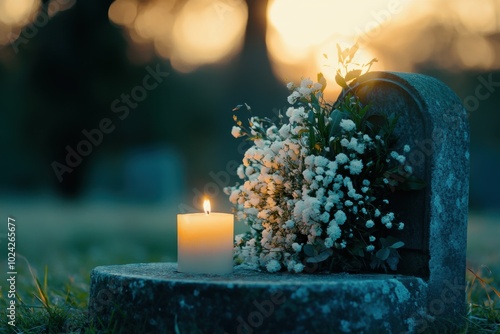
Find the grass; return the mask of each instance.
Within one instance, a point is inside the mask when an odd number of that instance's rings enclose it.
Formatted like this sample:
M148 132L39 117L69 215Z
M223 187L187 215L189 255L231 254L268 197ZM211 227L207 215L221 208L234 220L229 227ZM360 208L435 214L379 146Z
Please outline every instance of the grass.
M99 205L80 207L71 207L50 203L32 205L30 210L25 209L27 203L20 203L18 207L11 205L11 212L16 212L17 230L16 251L23 254L17 256L16 269L18 273L16 277L16 327L9 326L7 317L8 297L8 285L3 285L0 297L0 333L103 333L89 325L87 312L89 289L89 275L92 268L99 265L139 262L166 262L175 260L175 208ZM497 237L500 231L500 220L494 215L471 215L469 225L467 287L467 303L469 308L463 333L491 333L500 334L500 254ZM0 241L0 247L6 247L6 243ZM2 262L0 268L7 268ZM113 333L113 327L106 332ZM1 282L6 282L4 277Z
M493 286L494 280L492 277L488 277L491 272L489 268L484 267L480 269L483 273L474 271L468 267L467 280L468 285L467 290L467 299L469 307L469 312L467 320L467 327L463 332L470 333L500 333L500 291ZM488 276L482 274L486 273Z
M49 288L48 283L48 272L46 269L42 284L35 274L31 273L33 281L31 286L24 285L16 287L20 292L16 294L16 311L15 318L8 318L8 309L10 299L3 293L0 299L1 314L0 333L92 333L92 329L88 323L86 311L88 296L88 290L87 286L76 286L70 281L63 287ZM15 327L8 322L15 320Z

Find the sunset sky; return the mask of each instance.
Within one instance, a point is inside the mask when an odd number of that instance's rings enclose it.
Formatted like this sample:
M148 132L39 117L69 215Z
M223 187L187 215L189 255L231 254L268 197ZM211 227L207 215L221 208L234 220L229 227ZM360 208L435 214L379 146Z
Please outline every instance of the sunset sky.
M360 0L351 2L335 0L270 0L267 9L267 48L274 70L279 78L296 79L301 76L312 76L321 71L332 80L334 71L327 68L335 65L336 53L335 44L350 45L358 40L362 47L365 59L379 58L376 69L412 70L416 64L427 61L435 62L439 67L455 70L471 68L478 69L500 68L499 48L500 42L490 37L499 31L500 0L419 0ZM242 0L191 0L186 2L174 0L162 1L117 0L110 6L108 15L111 21L122 27L125 34L131 45L131 57L137 61L151 56L151 49L157 55L170 60L174 68L182 72L189 72L203 65L221 62L237 56L242 47L248 15L247 3ZM32 22L40 7L40 0L0 0L0 44L9 44L28 25L40 26L44 23L42 18ZM48 6L49 17L69 8L76 2L70 0L52 0ZM328 61L322 54L330 56Z

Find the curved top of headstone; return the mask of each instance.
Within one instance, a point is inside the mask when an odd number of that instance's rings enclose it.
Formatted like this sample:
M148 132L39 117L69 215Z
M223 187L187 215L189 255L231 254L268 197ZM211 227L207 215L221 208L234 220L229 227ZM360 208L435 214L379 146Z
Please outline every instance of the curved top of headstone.
M444 99L448 103L461 105L461 102L457 95L447 86L442 82L435 78L425 75L416 73L375 71L366 73L357 80L355 86L355 90L359 90L361 86L367 87L374 84L377 85L383 82L391 84L396 86L410 94L417 103L422 103L422 108L425 107L425 104Z

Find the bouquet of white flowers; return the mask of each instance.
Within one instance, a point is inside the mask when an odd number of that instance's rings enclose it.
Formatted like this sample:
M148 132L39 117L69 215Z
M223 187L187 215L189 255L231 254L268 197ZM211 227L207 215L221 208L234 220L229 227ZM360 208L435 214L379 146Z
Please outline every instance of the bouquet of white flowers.
M396 115L370 117L368 113L369 106L364 106L357 97L349 94L350 84L363 73L362 69L349 70L357 45L349 49L339 51L339 61L344 67L344 75L338 70L335 81L345 89L335 104L329 104L322 99L326 81L321 73L317 83L305 78L297 87L294 83L287 84L291 93L288 98L290 106L276 123L267 118L249 117L248 127L236 116L232 134L236 137L246 137L254 143L246 152L237 174L245 182L225 189L236 210L237 218L249 225L250 231L235 238L235 258L237 263L245 263L274 273L284 268L291 272L302 272L306 268L334 271L356 271L379 268L395 270L400 258L397 250L405 244L390 234L405 226L388 207L388 195L401 185L408 184L414 189L422 186L412 175L412 168L407 163L405 155L411 150L407 144L400 153L392 149L395 140L393 130L397 122ZM235 109L252 109L246 104ZM369 66L376 60L361 67Z

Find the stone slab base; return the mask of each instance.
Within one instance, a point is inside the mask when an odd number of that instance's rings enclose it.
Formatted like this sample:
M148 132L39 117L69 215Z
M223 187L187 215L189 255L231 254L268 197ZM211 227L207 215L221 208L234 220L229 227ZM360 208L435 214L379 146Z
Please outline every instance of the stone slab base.
M98 328L115 333L229 333L371 333L413 333L418 331L418 325L424 321L427 296L427 285L421 278L396 275L296 274L283 273L272 274L236 267L232 274L223 276L177 273L177 263L147 263L96 267L92 272L89 309L91 322Z

